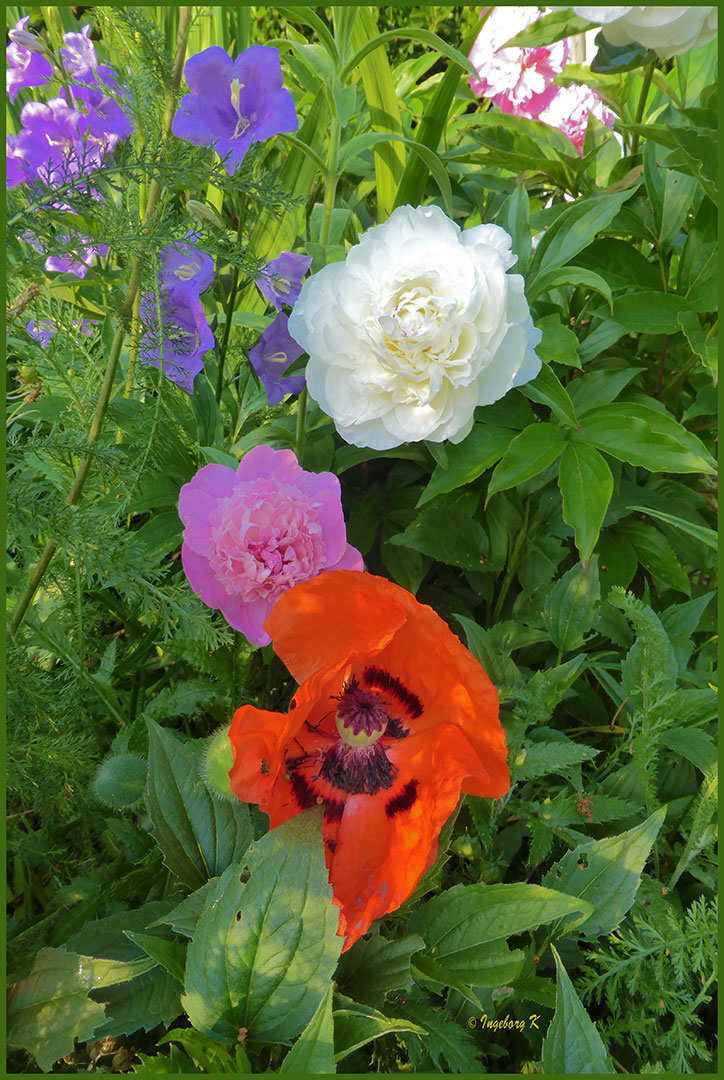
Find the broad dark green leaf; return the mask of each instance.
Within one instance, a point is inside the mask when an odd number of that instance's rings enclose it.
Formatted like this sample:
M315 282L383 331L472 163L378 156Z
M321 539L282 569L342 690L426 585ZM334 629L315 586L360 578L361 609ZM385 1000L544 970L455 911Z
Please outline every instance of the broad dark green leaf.
M187 946L178 942L166 940L157 936L126 930L125 934L135 944L151 959L162 966L183 985Z
M605 369L588 372L570 381L567 388L570 397L574 404L578 417L582 418L593 409L615 400L626 386L646 369L640 367L627 366L621 369ZM581 423L585 426L585 421L581 418Z
M252 845L245 861L251 875L246 885L240 882L241 863L232 864L220 878L217 900L211 900L200 917L188 952L184 1006L195 1028L221 1041L234 1041L241 1027L247 1028L250 1042L285 1042L297 1036L309 1022L327 992L343 942L338 934L339 908L332 903L321 836L321 811L315 810L294 817Z
M581 266L566 266L541 271L536 277L534 282L527 290L528 299L532 301L543 293L562 286L582 287L586 290L591 290L602 294L611 307L613 302L610 285L601 274Z
M529 426L513 439L493 473L488 489L487 501L497 492L504 491L536 476L550 466L565 449L566 441L560 428L550 423L538 423Z
M568 444L561 458L558 481L563 503L563 518L574 530L576 543L582 563L586 564L595 549L599 534L613 492L613 477L605 459L595 448L581 442Z
M342 956L335 978L341 991L355 1000L367 1004L384 1004L385 994L393 990L406 990L411 986L410 960L412 955L424 947L423 939L416 935L406 935L398 939L390 941L375 933L368 937L362 938Z
M177 932L189 938L193 937L194 931L199 918L208 902L210 897L217 898L219 877L214 877L207 881L203 886L191 893L168 913L151 925L169 925Z
M127 962L89 957L55 948L43 948L38 953L32 970L26 977L10 987L8 995L7 1040L9 1045L26 1049L34 1056L44 1071L50 1071L55 1061L74 1051L74 1039L89 1040L105 1020L105 1007L87 997L90 990L104 988L133 978L155 966L153 961L145 960Z
M627 506L627 510L639 511L657 519L683 532L714 550L718 550L718 540L716 532L712 529L686 520L676 516L648 507L633 505Z
M660 160L662 156L661 152L654 143L646 141L643 148L644 174L657 230L659 243L662 253L667 252L678 235L691 208L694 195L697 189L697 182L695 178L668 168L663 168Z
M717 748L711 737L705 732L699 728L676 727L665 731L660 736L660 741L665 745L688 760L704 774L711 774L716 766L718 761Z
M139 1030L149 1031L160 1024L168 1026L182 1013L180 998L182 987L178 980L169 974L160 964L130 980L110 986L104 989L90 991L91 998L105 1007L106 1020L96 1030L94 1038L98 1039L109 1036L129 1035Z
M531 253L531 233L529 219L529 199L527 190L524 183L520 182L516 186L512 194L505 199L496 217L496 223L507 231L513 240L512 249L518 260L515 267L516 272L525 276Z
M476 423L468 436L457 445L447 444L447 467L436 466L429 483L418 500L418 508L439 494L450 492L472 482L501 457L513 438L514 433L512 429L485 424Z
M691 593L691 582L673 546L662 532L650 523L626 518L618 527L618 532L633 545L641 564L666 587L677 589L687 595Z
M597 614L600 597L597 556L593 556L585 567L579 562L556 583L546 598L542 617L554 645L563 652L569 652L579 648L584 641L584 635L593 625Z
M598 51L590 63L591 71L596 74L609 74L620 73L638 68L656 60L656 54L638 43L632 42L616 46L611 44L600 31L595 40Z
M497 970L507 958L513 966L516 961L515 954L506 953L505 942L507 938L560 918L573 918L575 923L589 916L593 909L588 904L540 886L523 884L496 884L492 885L457 885L419 907L410 919L409 930L422 936L431 957L466 983L475 986L488 985L489 972Z
M566 207L541 237L532 259L528 286L530 288L538 275L564 265L587 246L614 218L622 206L633 194L632 188L620 192L586 198L580 198Z
M579 998L555 948L551 946L557 969L556 1010L543 1043L542 1052L543 1070L548 1074L612 1074L615 1069L605 1049L602 1039Z
M419 952L412 960L411 971L416 981L436 987L441 986L458 992L477 1009L483 1008L478 996L459 978L423 952ZM517 974L520 966L520 954L513 954L505 946L500 950L502 957L499 967L491 972L493 985L500 985L507 981L512 972ZM424 944L420 938L421 945Z
M627 402L616 402L590 410L582 417L583 439L620 460L644 467L654 472L713 472L716 466L702 442L669 414L639 403Z
M680 313L692 309L688 299L671 292L667 293L656 290L642 290L637 292L620 295L614 299L612 310L605 307L598 308L591 314L597 318L608 319L622 326L628 331L652 334L674 334L680 329L678 319Z
M340 1061L355 1050L384 1035L396 1032L412 1032L422 1036L426 1034L425 1029L410 1021L390 1018L370 1006L360 1005L342 995L336 995L333 1017L334 1021L335 1061Z
M149 721L149 765L148 802L154 833L168 866L177 877L191 888L197 888L210 878L218 875L231 863L241 858L252 838L252 832L247 805L240 801L232 803L213 798L202 782L199 771L201 745L183 743L167 729Z
M543 338L536 348L537 355L546 363L555 362L570 367L581 368L581 361L578 354L578 339L576 335L570 328L563 325L558 315L551 314L536 320L536 325L543 333Z
M388 543L410 548L450 565L473 571L480 571L484 565L489 546L488 539L482 527L478 522L451 508L430 507L421 511L417 517L403 532L390 537Z
M575 927L577 933L592 940L609 933L618 926L632 905L640 883L642 873L666 814L666 807L662 806L641 824L622 834L588 842L567 853L544 877L543 882L548 887L588 901L592 906L592 913L582 922L571 923L564 918L556 927L556 937Z
M334 985L331 981L328 989L311 1019L282 1063L279 1072L285 1074L331 1074L336 1072L334 1053L334 1030L332 1008Z
M613 291L634 286L638 288L662 289L661 273L657 265L646 258L630 242L611 237L601 237L588 246L575 257L575 265L585 267L603 276Z
M555 373L548 364L544 364L536 378L521 388L522 393L531 400L547 405L556 416L567 426L579 429L579 425L571 399Z

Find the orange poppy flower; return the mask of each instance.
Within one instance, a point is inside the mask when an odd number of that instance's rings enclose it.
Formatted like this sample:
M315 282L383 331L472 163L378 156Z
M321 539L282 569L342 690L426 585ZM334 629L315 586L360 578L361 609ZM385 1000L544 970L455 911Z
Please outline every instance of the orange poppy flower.
M246 705L236 711L230 731L235 763L230 772L231 788L240 799L256 803L269 815L272 828L316 804L324 805L323 840L334 899L341 906L340 929L348 949L375 920L398 908L412 893L426 869L436 860L439 833L462 793L499 798L510 789L504 733L499 721L497 694L484 670L432 609L419 603L407 590L372 574L339 570L315 577L284 592L264 624L276 651L300 685L286 715Z

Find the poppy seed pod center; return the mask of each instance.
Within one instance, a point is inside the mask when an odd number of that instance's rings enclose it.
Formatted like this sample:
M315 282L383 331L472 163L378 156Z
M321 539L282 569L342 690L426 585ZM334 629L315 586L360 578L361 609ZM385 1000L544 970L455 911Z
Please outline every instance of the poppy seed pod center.
M345 691L341 698L335 717L336 726L341 737L350 747L363 747L372 745L383 735L387 727L389 716L386 706L377 693L354 688Z

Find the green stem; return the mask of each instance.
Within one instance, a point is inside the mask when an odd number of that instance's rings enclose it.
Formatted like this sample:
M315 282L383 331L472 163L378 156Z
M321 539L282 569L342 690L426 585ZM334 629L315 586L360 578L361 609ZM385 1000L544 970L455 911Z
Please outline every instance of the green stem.
M644 75L642 88L638 103L634 122L638 125L642 122L646 102L654 71L656 65L656 61L651 61L647 66ZM631 156L635 155L638 149L639 140L639 136L638 132L634 132L630 150Z
M305 385L299 396L297 404L296 441L296 454L297 460L300 466L302 465L305 444L306 432L305 424L308 399L308 392Z
M218 367L216 391L216 401L220 404L223 388L223 377L225 360L230 334L239 281L239 267L234 267L231 289L226 310L226 319L223 337L218 357ZM238 210L237 244L241 243L248 204L246 198L242 196L242 202Z
M93 444L98 441L110 399L125 335L125 324L131 315L136 294L140 286L144 257L142 253L134 261L117 328L111 346L101 391L88 435L89 448L81 461L66 501L69 506L78 502L90 469L93 456ZM11 623L11 633L17 632L57 548L57 541L51 538L46 544L27 586L16 607ZM177 89L180 84L192 8L183 6L180 10L180 26L173 72L173 87ZM160 147L161 152L168 139L175 110L175 90L170 88L167 92ZM150 185L144 226L147 233L161 195L161 183L155 176Z
M338 167L341 136L341 123L330 91L328 97L332 114L329 149L325 181L325 189L322 221L319 240L320 244L324 246L328 243L332 214L334 206L338 176Z

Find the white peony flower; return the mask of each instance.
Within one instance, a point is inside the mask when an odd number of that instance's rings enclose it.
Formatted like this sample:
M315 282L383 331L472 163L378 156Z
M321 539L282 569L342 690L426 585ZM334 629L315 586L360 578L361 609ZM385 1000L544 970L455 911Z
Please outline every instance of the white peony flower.
M334 421L340 435L350 444L381 450L420 440L460 442L472 428L474 407L491 403L536 376L542 365L534 350L543 335L533 326L520 275L506 273L518 259L511 251L511 237L501 228L489 223L462 231L439 207L398 207L384 224L368 229L343 263L329 264L305 282L288 322L289 333L309 354L306 376L310 395Z
M717 35L717 7L697 7L621 6L616 7L576 7L572 9L577 15L590 21L601 24L604 37L614 46L637 42L645 47L653 50L662 58L668 58L709 42Z

